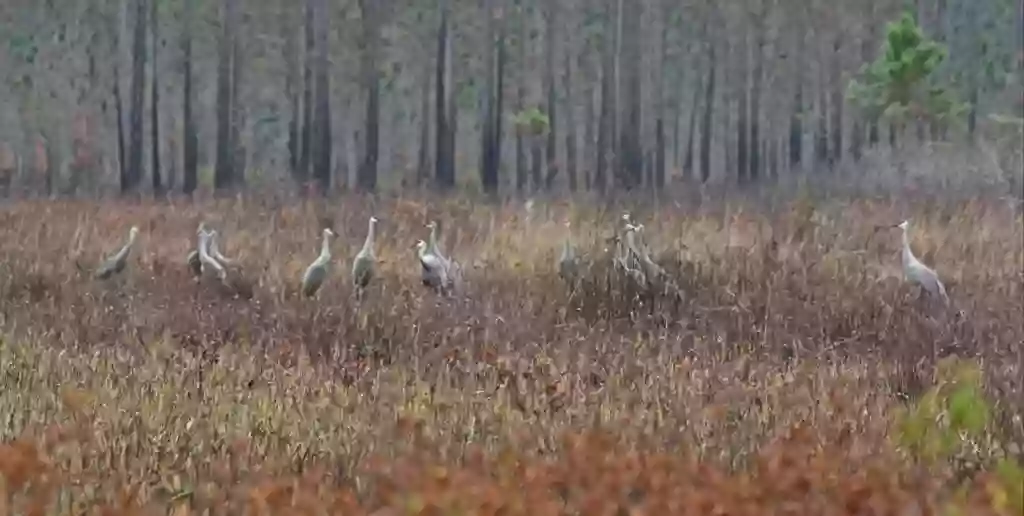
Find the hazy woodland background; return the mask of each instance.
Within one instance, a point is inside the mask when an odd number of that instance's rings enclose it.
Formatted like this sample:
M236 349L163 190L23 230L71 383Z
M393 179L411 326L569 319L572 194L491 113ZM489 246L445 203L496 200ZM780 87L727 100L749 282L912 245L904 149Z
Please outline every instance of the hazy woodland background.
M66 3L11 1L0 7L4 52L0 54L0 178L28 195L129 191L190 192L197 188L269 187L279 192L313 180L321 189L362 190L433 184L445 190L459 184L492 192L658 189L681 180L705 180L720 184L768 183L800 173L874 184L882 174L887 189L972 182L1020 191L1020 120L1022 114L1022 7L1013 0L867 0L837 4L819 1L749 0L726 2L650 0L470 1L304 1L92 0ZM847 98L848 82L879 54L886 28L904 9L914 14L927 35L948 48L948 57L928 81L946 86L969 109L941 125L912 120L901 139L889 138L889 121L862 111ZM539 132L527 127L541 120Z

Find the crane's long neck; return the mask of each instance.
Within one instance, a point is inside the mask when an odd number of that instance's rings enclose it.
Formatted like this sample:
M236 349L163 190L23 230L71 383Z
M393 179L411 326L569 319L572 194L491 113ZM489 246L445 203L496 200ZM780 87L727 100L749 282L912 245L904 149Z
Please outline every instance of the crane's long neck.
M371 253L373 250L373 244L375 236L375 223L371 220L368 225L368 230L367 235L362 248L363 252L367 253Z
M118 252L116 256L120 259L124 259L129 255L132 248L135 242L136 238L136 234L133 232L129 234L128 240L126 243Z
M431 231L429 236L428 249L430 253L440 256L437 240L437 230L436 225L431 227Z
M322 244L321 251L319 256L317 262L322 264L327 262L330 258L329 235L324 234Z
M904 229L902 236L902 242L903 246L902 253L902 261L906 264L916 261L916 258L913 254L910 245L910 241L909 236L907 230Z

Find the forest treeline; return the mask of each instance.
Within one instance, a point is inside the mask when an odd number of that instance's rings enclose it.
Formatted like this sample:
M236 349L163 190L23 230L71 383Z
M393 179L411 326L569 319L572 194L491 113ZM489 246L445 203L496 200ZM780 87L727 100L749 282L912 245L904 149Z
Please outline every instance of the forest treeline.
M85 0L68 4L15 0L0 6L0 32L6 40L0 70L0 187L36 194L193 192L205 184L219 190L290 185L322 192L424 186L447 190L465 185L486 192L657 190L676 180L754 184L798 171L820 173L860 160L868 152L940 141L970 144L989 115L1024 117L1020 70L1024 54L1024 3L1012 0L868 0L838 3L815 0L513 0L259 0Z

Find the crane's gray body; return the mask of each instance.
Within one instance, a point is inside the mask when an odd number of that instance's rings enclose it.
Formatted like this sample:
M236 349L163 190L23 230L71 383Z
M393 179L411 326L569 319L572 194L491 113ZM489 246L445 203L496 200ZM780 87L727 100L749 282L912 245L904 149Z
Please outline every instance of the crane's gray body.
M578 279L579 259L571 240L571 234L567 234L562 247L561 253L558 260L558 266L559 276L568 283L573 283ZM566 227L568 232L570 224L566 222Z
M427 250L427 245L421 240L417 243L418 255L419 261L421 265L421 280L424 285L436 290L445 291L449 284L446 267L442 259Z
M371 217L368 223L367 235L362 248L353 260L352 269L352 278L353 284L359 292L367 287L375 275L376 262L376 258L373 247L375 235L375 226L378 221L377 217Z
M119 274L125 270L128 258L138 234L138 228L133 226L130 230L128 242L113 256L104 261L97 269L95 273L95 278L103 280L108 279L115 275Z
M946 290L935 271L918 260L911 250L908 232L909 228L909 221L905 221L896 226L903 230L902 241L903 245L901 258L905 279L920 286L930 295L946 303L950 302Z
M323 229L323 239L320 254L316 260L306 269L302 279L302 293L307 297L311 297L317 293L327 277L329 270L329 265L331 256L329 246L333 232L328 228Z

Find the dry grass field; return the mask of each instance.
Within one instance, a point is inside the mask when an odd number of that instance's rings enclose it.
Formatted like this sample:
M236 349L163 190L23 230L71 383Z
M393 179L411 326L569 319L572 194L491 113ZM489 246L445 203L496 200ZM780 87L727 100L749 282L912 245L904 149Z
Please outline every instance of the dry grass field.
M566 203L494 207L463 201L338 199L307 204L244 200L171 204L23 201L0 210L0 514L27 514L652 515L1020 514L1024 509L1024 268L1024 220L1004 203L981 201L900 205L885 201L814 202L804 199L770 209L740 202L698 208L632 207L653 252L684 294L680 300L636 294L616 279L605 249L622 212ZM465 288L452 298L441 298L422 287L413 245L430 219L442 224L442 247L465 267ZM921 301L901 277L899 229L876 229L910 217L914 252L945 279L954 306L943 311ZM238 260L230 290L213 280L193 281L184 263L201 219L220 231L223 253ZM348 272L372 214L379 216L379 276L363 302L355 303ZM335 229L333 272L316 301L298 296L299 277L318 253L323 226ZM555 260L568 218L588 266L579 289L572 297L556 275ZM121 245L133 223L142 231L126 272L108 283L91 279L91 269Z

